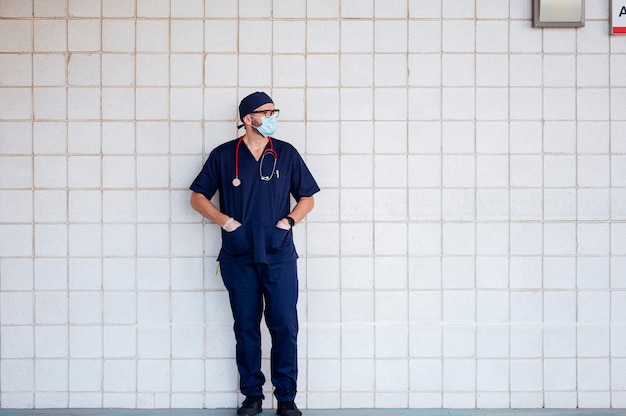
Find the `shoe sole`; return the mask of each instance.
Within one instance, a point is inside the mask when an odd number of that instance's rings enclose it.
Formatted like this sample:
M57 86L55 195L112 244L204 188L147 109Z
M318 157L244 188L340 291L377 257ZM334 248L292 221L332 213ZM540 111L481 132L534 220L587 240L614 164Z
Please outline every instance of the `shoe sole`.
M237 411L237 415L240 416L255 416L259 414L260 413L262 413L263 409L259 409L259 411L255 413L247 414L249 413L239 413L239 411Z

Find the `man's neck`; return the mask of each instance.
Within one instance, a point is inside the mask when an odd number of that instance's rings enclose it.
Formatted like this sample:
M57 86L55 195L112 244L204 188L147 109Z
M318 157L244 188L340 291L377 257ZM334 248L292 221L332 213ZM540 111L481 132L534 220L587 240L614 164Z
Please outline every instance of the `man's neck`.
M268 138L262 135L255 130L250 128L251 129L246 129L246 133L243 140L250 151L254 157L258 160L266 146L269 140Z
M246 129L246 133L243 140L250 149L257 149L259 148L264 149L268 142L268 138L262 135L253 129Z

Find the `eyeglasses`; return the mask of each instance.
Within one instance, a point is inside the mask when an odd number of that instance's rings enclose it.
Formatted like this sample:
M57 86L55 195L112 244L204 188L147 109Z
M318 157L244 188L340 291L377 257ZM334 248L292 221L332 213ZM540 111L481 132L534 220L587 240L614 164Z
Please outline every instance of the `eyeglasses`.
M280 110L278 109L275 109L271 110L263 110L251 111L250 114L264 114L264 117L269 117L274 116L278 117L279 115Z

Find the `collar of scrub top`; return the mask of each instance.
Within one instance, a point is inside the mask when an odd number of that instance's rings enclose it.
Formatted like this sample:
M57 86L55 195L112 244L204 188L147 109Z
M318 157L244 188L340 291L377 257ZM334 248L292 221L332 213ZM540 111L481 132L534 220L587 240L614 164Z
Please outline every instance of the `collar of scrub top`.
M277 157L278 157L277 153L274 149L272 139L268 135L269 144L269 148L264 150L260 159L259 170L260 179L264 181L269 181L273 176L275 172ZM237 187L241 184L241 180L239 178L239 149L245 135L242 135L239 139L236 146L235 155L235 177L232 182L233 186ZM263 175L262 170L263 163L264 159L268 153L272 155L274 159L273 164L272 171L269 176Z

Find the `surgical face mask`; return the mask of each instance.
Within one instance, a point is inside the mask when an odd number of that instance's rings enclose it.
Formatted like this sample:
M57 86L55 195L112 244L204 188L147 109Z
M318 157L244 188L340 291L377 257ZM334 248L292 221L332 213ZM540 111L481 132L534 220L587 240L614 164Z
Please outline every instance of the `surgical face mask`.
M277 118L276 115L268 117L261 117L262 123L260 126L256 127L259 132L265 137L272 136L276 132L277 124Z

